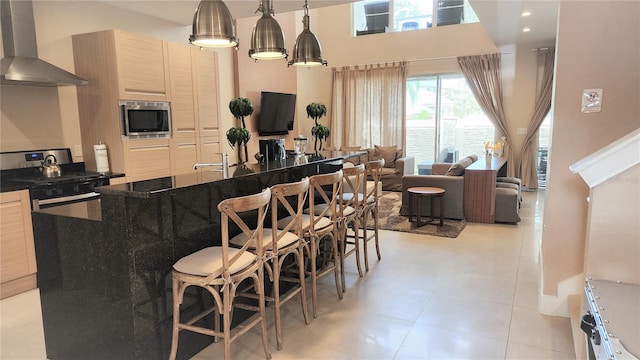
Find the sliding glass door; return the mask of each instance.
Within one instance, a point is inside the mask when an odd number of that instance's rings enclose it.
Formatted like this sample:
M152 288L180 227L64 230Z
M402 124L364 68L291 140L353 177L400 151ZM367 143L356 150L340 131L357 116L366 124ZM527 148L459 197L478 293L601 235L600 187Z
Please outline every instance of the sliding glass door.
M454 162L463 157L472 154L483 155L485 142L494 140L495 129L478 105L462 74L420 76L410 77L407 81L407 106L406 133L407 155L416 156L416 173L429 174L432 162Z

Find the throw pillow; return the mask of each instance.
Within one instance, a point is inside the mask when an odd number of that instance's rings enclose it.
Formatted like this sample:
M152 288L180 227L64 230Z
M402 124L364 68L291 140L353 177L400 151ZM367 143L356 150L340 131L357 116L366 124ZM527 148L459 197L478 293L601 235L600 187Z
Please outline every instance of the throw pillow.
M452 164L448 171L445 174L445 176L462 176L464 173L465 168L463 164L462 164L458 162L453 164Z
M375 154L376 159L384 159L385 163L384 167L389 168L395 168L395 163L397 146L390 146L386 147L375 145Z

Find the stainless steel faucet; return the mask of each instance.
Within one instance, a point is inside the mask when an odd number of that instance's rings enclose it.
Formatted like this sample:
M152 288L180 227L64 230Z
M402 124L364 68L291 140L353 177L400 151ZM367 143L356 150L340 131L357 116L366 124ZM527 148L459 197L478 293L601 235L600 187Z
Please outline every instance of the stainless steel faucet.
M229 160L229 155L226 153L222 153L222 162L220 163L196 163L193 165L193 169L195 170L201 167L221 167L221 169L213 169L210 171L217 172L222 172L223 174L223 178L228 178Z

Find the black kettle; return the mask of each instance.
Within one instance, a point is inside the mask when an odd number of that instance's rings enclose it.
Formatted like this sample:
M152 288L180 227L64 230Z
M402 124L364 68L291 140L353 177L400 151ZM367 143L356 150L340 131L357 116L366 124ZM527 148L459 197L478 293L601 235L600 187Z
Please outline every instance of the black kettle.
M48 178L57 177L61 176L62 173L61 168L57 163L57 158L51 154L46 156L43 162L41 170L43 176Z

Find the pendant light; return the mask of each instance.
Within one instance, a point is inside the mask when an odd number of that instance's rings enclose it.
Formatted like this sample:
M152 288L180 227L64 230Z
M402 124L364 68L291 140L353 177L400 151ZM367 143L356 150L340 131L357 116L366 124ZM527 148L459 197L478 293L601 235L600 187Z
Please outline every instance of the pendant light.
M248 53L251 58L257 60L270 60L287 58L288 54L285 44L284 35L278 22L272 17L273 13L273 9L271 4L272 0L260 0L258 11L262 12L262 16L257 22L252 32L251 47Z
M293 59L287 64L290 66L307 66L305 67L327 66L327 60L322 59L320 43L317 38L310 30L307 0L305 0L303 23L303 30L297 38L293 50Z
M199 4L194 15L192 29L192 34L189 38L190 43L196 46L217 48L234 46L238 49L239 40L236 36L235 26L230 11L222 0L202 0Z

